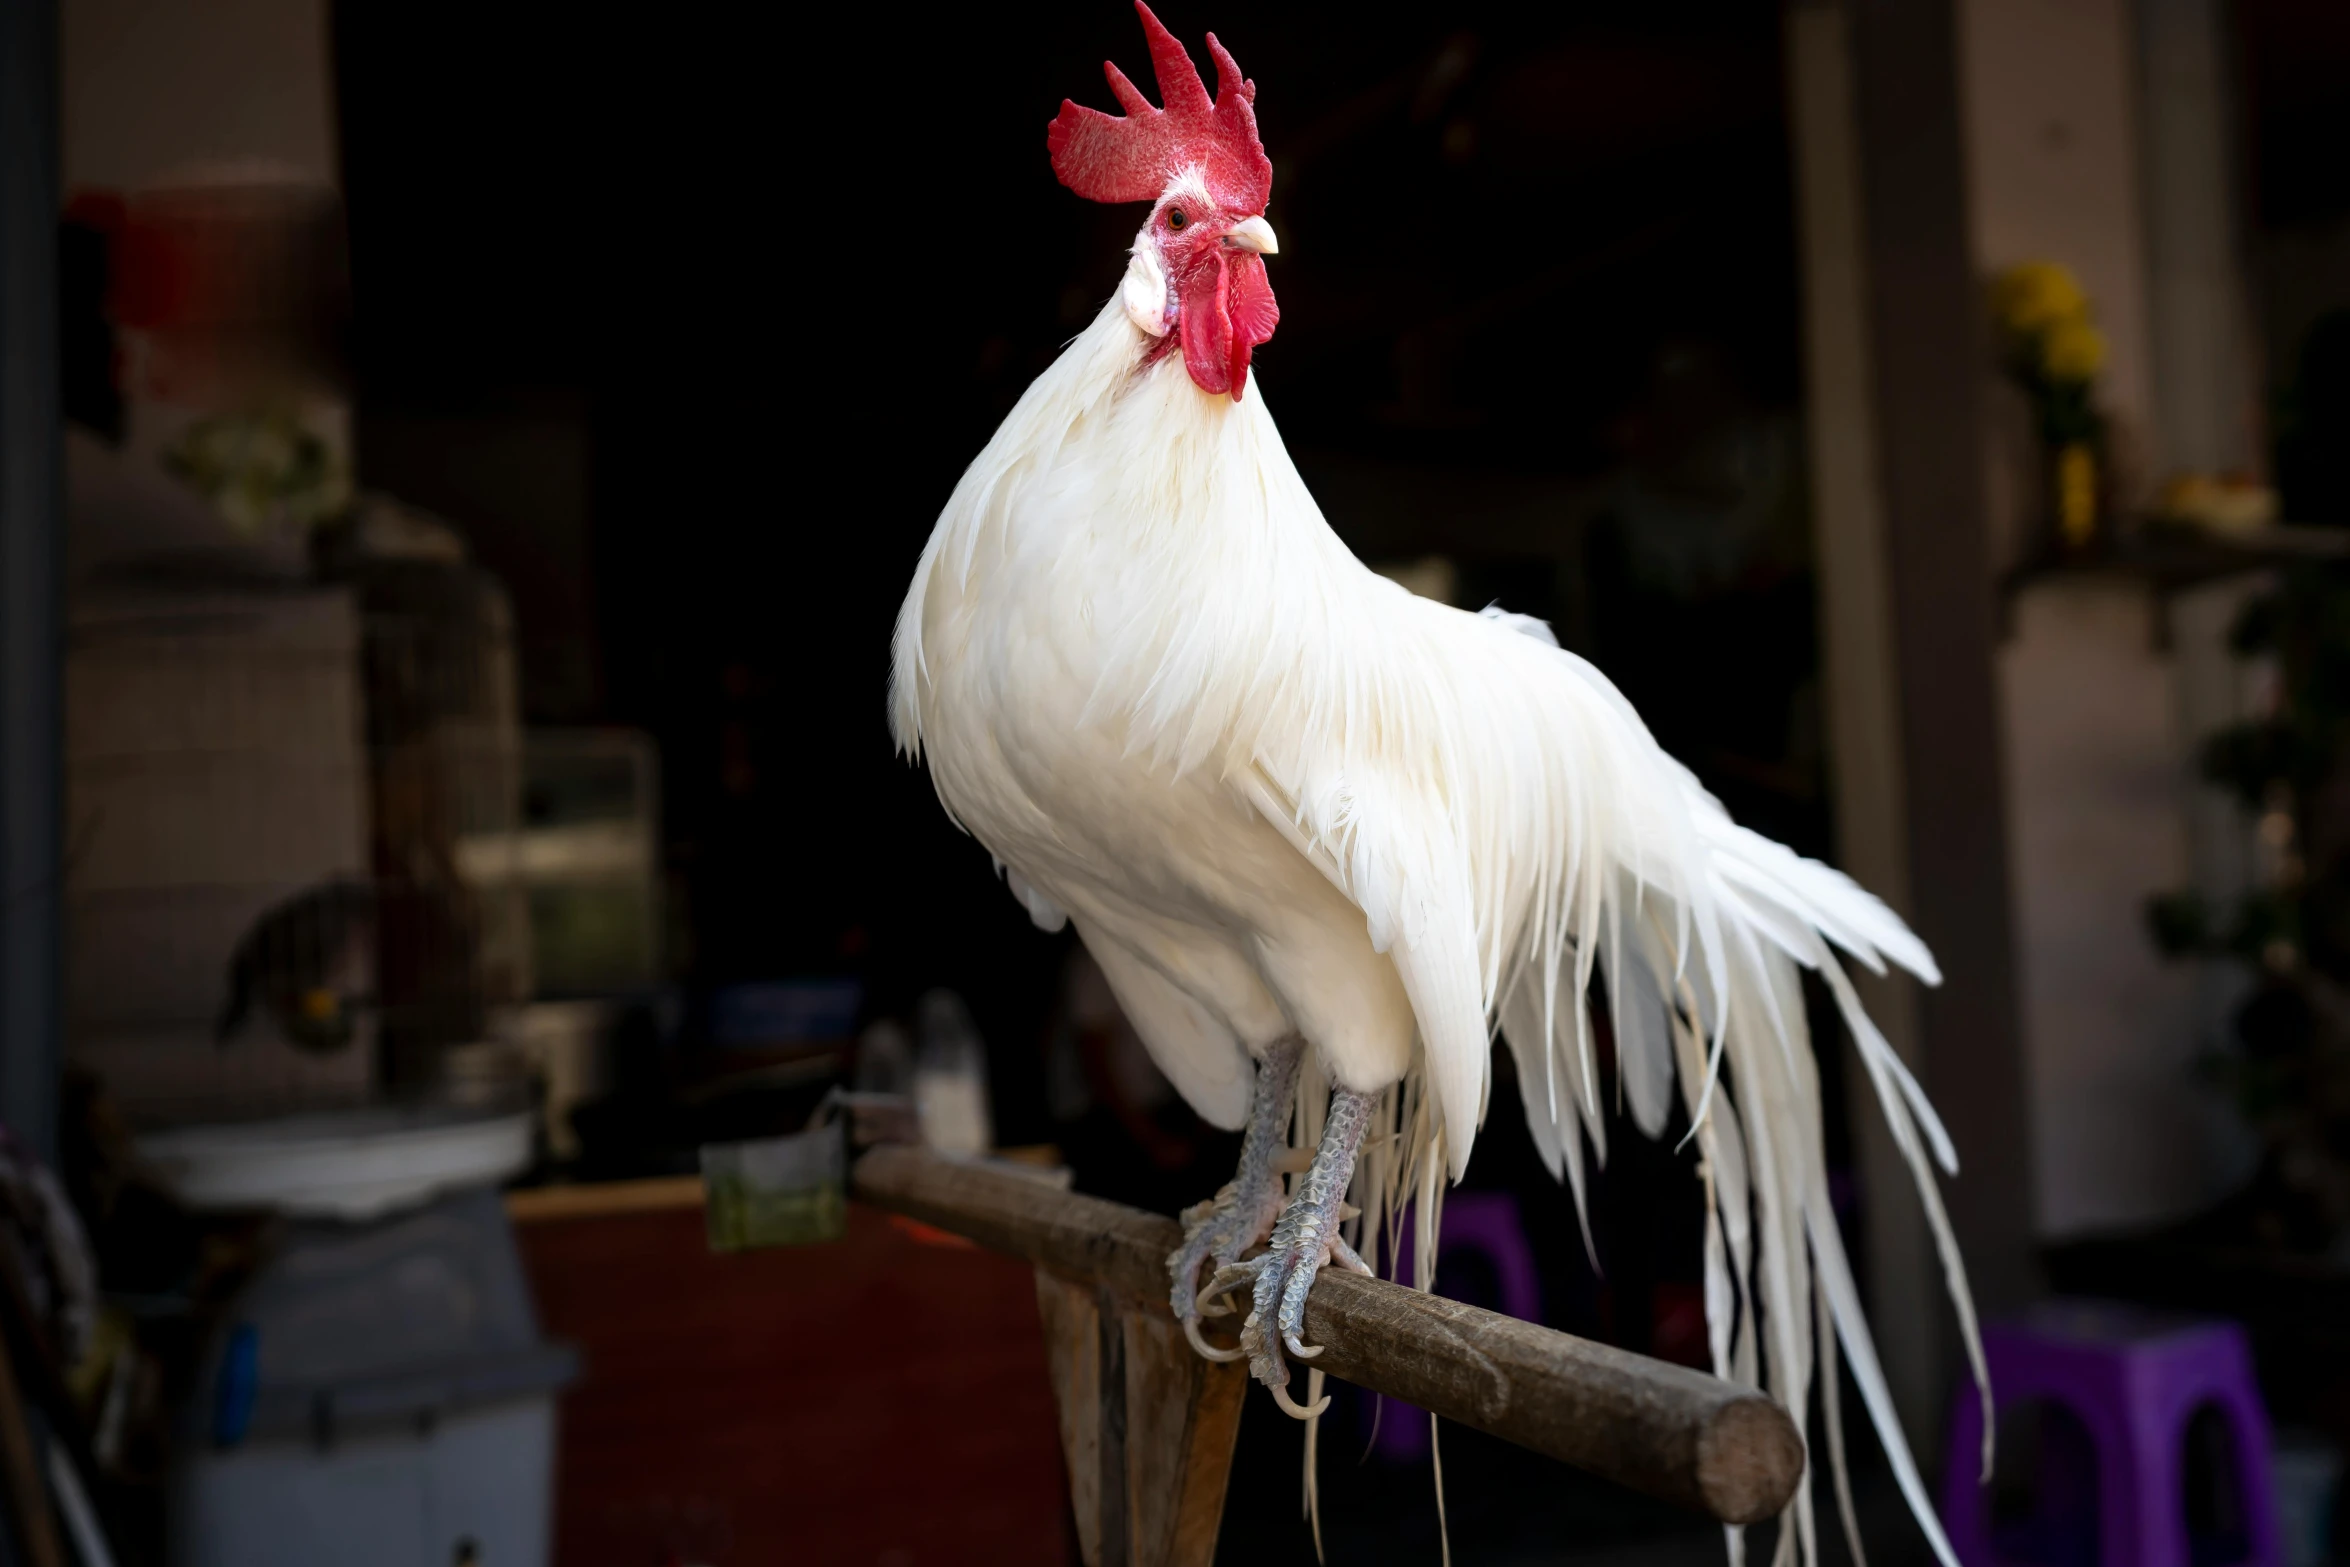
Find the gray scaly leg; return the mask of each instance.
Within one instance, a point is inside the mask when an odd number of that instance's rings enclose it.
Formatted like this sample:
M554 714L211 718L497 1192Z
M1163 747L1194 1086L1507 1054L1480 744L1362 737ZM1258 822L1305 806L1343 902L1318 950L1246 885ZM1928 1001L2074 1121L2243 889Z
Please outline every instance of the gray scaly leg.
M1181 1215L1185 1242L1169 1256L1172 1310L1197 1352L1213 1360L1237 1360L1245 1352L1211 1347L1200 1335L1199 1271L1211 1257L1220 1267L1238 1260L1242 1253L1268 1235L1280 1211L1282 1193L1278 1165L1285 1148L1304 1045L1301 1037L1292 1034L1271 1044L1259 1066L1240 1163L1235 1178L1208 1201L1189 1208Z
M1318 1271L1330 1261L1366 1274L1371 1271L1340 1236L1343 1200L1370 1115L1372 1098L1341 1087L1333 1093L1321 1142L1297 1194L1281 1214L1266 1253L1247 1262L1220 1267L1201 1302L1250 1286L1253 1307L1240 1337L1253 1374L1270 1388L1285 1412L1309 1419L1327 1406L1327 1396L1310 1408L1300 1407L1285 1391L1290 1374L1282 1352L1308 1361L1322 1352L1301 1343L1305 1302Z

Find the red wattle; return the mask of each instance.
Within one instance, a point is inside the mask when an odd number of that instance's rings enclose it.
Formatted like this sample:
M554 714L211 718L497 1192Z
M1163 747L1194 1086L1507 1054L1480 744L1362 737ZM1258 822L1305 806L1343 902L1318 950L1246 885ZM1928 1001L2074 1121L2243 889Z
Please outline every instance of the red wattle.
M1233 378L1233 395L1237 398L1245 381L1253 347L1270 340L1280 317L1262 255L1244 250L1230 257L1227 300L1236 347Z
M1226 267L1221 252L1211 250L1190 270L1183 283L1179 325L1186 368L1196 385L1210 394L1239 393L1233 377L1235 337L1228 307ZM1246 348L1239 349L1239 367L1245 375Z
M1244 393L1253 347L1271 338L1279 316L1262 258L1253 252L1217 248L1203 255L1181 284L1179 327L1186 368L1196 385L1210 394L1229 394L1236 402Z

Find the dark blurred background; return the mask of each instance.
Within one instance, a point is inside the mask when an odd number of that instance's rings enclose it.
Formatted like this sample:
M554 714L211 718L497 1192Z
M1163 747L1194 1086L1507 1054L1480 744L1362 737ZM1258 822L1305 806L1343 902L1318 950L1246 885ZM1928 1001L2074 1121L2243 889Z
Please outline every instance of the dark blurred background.
M1 321L12 354L53 328L58 408L0 387L11 467L0 612L57 632L8 652L10 763L55 786L9 795L13 885L49 888L0 929L17 986L1 1115L81 1217L89 1267L52 1260L11 1326L34 1429L61 1432L122 1561L239 1559L191 1496L257 1516L218 1412L246 1373L263 1422L288 1373L236 1359L288 1258L408 1219L197 1185L213 1129L295 1123L356 1143L389 1112L519 1129L474 1181L512 1190L459 1225L521 1306L510 1356L568 1342L585 1358L537 1381L540 1532L566 1564L1076 1559L1026 1272L854 1207L833 1247L722 1249L706 1152L790 1136L838 1089L901 1090L932 1070L978 1091L956 1137L1162 1212L1212 1193L1235 1155L1160 1079L1072 938L1039 934L886 734L887 639L917 554L963 465L1118 281L1140 211L1080 202L1052 179L1041 133L1062 98L1106 106L1105 57L1141 78L1141 36L1116 0L926 16L874 6L648 13L428 0L240 0L185 13L139 0L55 0L6 35L36 111L10 123L6 277L41 275L52 205L66 218L47 297ZM1881 890L1935 946L1951 982L1870 996L1947 1116L1965 1163L1951 1215L1994 1315L2062 1291L2247 1323L2280 1432L2277 1492L2311 1562L2350 1429L2350 1029L2341 629L2350 619L2350 11L2318 0L1871 0L1212 11L1174 0L1158 14L1196 52L1212 26L1259 86L1282 322L1254 368L1301 472L1352 549L1422 594L1538 615L1607 674L1738 819ZM1463 1203L1513 1240L1445 1255L1439 1288L1666 1359L1707 1366L1695 1154L1621 1129L1593 1183L1591 1246L1525 1137L1505 1059ZM1823 1044L1833 1183L1912 1438L1937 1464L1957 1365L1904 1169ZM1716 1560L1719 1532L1450 1426L1442 1434L1454 1558L1510 1563ZM1333 1560L1433 1560L1438 1520L1417 1414L1340 1400L1322 1436L1323 1535ZM1304 1560L1299 1429L1251 1401L1218 1561ZM2002 1539L2068 1561L2062 1436L2027 1435ZM1859 1486L1873 1560L1927 1559L1873 1456ZM2087 372L2052 380L2037 332L2091 332ZM30 1254L74 1253L20 1196Z
M946 14L901 38L842 14L651 34L530 15L459 13L354 4L336 9L337 90L351 229L359 465L370 481L454 517L515 598L527 720L640 725L660 739L682 977L708 983L841 969L866 977L875 1008L904 1012L918 988L948 983L1007 1047L1041 1037L1059 956L1007 911L982 854L956 837L919 774L892 759L883 722L887 629L939 503L1004 411L1116 284L1135 214L1071 199L1038 154L1040 106L1100 97L1100 60L1134 52L1131 19L1116 6L1009 20ZM1330 27L1267 12L1228 36L1263 85L1262 133L1276 154L1282 320L1265 383L1293 452L1349 543L1381 562L1451 556L1462 597L1537 613L1616 673L1653 723L1747 818L1815 853L1826 850L1798 438L1798 314L1778 18L1765 7L1598 7L1547 21L1511 9ZM1638 543L1641 506L1736 511L1750 536L1726 544ZM1001 1085L1011 1140L1041 1138L1017 1076Z

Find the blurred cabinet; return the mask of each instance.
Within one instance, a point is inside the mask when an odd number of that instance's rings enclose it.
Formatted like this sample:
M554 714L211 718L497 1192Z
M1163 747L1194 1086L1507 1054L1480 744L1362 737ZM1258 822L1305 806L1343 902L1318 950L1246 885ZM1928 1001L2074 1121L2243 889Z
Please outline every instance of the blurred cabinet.
M888 1215L851 1203L846 1237L832 1244L716 1255L710 1252L697 1181L552 1188L508 1198L545 1334L579 1346L585 1373L562 1397L555 1559L568 1567L653 1567L659 1563L953 1563L971 1567L1043 1567L1074 1562L1070 1517L1033 1268L965 1244L927 1244Z

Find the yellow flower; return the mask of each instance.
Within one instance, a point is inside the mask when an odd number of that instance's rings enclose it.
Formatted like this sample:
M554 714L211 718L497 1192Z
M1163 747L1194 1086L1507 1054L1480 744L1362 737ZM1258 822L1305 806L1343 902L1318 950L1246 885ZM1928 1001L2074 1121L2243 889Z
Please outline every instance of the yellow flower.
M2018 265L2001 275L1994 287L1994 306L2003 325L2019 334L2035 333L2066 322L2086 319L2087 301L2082 289L2070 270L2058 263L2037 262Z
M2050 381L2062 383L2084 383L2093 379L2101 368L2105 357L2106 345L2102 335L2084 320L2075 319L2057 323L2047 330L2040 343L2041 368Z
M2076 442L2065 445L2057 455L2058 520L2060 535L2067 546L2078 548L2090 542L2097 520L2097 472L2094 454L2087 445Z

